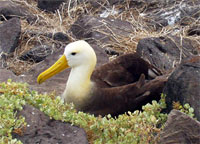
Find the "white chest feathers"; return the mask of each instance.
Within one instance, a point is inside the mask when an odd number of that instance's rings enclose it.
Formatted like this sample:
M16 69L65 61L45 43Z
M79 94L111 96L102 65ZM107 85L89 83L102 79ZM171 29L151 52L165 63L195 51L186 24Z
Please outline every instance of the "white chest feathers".
M87 102L91 96L91 92L93 88L93 84L90 80L90 73L87 71L91 71L85 67L75 67L77 68L72 68L72 69L69 76L66 86L66 88L62 96L62 98L65 102L69 103L73 103L77 109L81 109Z

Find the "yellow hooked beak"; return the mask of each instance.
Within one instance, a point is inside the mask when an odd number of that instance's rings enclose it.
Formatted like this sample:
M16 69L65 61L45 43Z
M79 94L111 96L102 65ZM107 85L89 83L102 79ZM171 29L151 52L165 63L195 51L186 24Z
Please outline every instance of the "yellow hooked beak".
M39 84L43 83L44 81L50 78L60 72L67 68L69 68L69 66L66 58L64 54L62 57L58 59L56 63L54 64L48 69L43 72L38 76L37 81Z

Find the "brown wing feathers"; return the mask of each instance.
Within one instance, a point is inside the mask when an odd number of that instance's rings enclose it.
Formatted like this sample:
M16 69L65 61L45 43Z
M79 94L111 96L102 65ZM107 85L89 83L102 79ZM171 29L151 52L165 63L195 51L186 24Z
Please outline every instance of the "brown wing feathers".
M135 53L129 53L131 54L127 54L120 56L116 59L110 62L99 67L93 72L92 79L94 81L98 84L98 87L113 87L120 86L132 83L138 81L139 78L142 73L145 75L146 79L148 79L148 70L152 68L152 67L149 63L145 61L141 58Z
M90 106L84 110L97 115L104 115L109 113L114 116L123 113L127 111L132 111L136 109L140 109L141 106L154 99L159 99L160 94L168 77L164 76L160 77L152 80L148 80L148 73L149 69L156 69L137 55L138 54L127 54L119 57L111 62L100 67L96 69L93 75L93 78L100 88L94 91L95 95L91 100ZM158 73L159 75L159 70Z

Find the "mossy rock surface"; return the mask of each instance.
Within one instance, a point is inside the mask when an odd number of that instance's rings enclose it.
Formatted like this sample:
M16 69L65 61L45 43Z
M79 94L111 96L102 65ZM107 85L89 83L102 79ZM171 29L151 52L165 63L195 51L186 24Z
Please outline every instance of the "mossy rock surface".
M50 119L49 117L35 107L28 105L24 105L22 111L18 112L17 116L21 116L25 117L25 120L27 124L25 129L24 127L24 133L17 133L17 130L13 131L12 136L13 134L13 138L16 138L25 144L29 144L40 143L44 144L45 143L53 144L54 143L59 143L68 144L66 143L74 144L78 144L78 143L82 144L86 144L88 143L86 134L84 130L75 126L73 126L69 123L66 123L59 120Z

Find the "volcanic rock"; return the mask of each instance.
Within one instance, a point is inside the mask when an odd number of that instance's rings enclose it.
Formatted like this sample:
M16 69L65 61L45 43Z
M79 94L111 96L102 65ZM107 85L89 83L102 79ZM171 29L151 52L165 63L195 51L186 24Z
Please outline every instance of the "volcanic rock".
M200 54L200 50L197 46L197 44L196 42L189 39L184 38L182 39L179 37L171 36L168 36L164 37L159 37L145 38L139 41L137 48L137 53L146 60L150 62L150 63L164 72L169 71L173 69L179 64L181 60L187 58L191 56Z
M200 10L199 1L197 1L193 3L189 1L186 0L182 1L166 1L160 2L158 1L151 4L157 5L157 8L152 11L152 10L147 13L145 13L145 16L149 24L150 25L155 26L156 24L157 29L161 27L165 27L165 26L177 24L177 23L184 26L187 25L191 24L197 20L198 20L200 14L199 11ZM159 4L163 5L164 8L163 9L159 9L160 5Z
M8 79L10 79L15 82L23 82L21 78L20 80L20 77L16 76L12 71L4 69L0 69L0 83L3 82L7 82Z
M80 16L76 22L72 25L69 31L70 32L72 32L74 36L78 39L85 39L90 43L100 45L102 46L107 45L113 41L116 41L114 37L126 36L130 35L133 30L132 24L131 24L128 22L115 19L105 18L90 16L84 15L86 16Z
M166 85L163 93L166 94L167 111L169 112L173 107L173 102L179 102L183 105L187 103L193 108L194 108L194 113L198 120L200 120L200 101L199 103L200 97L200 56L196 56L196 57L191 58L182 62L175 70L170 76Z
M187 35L190 36L196 36L194 35L199 36L200 34L200 26L199 25L195 25L191 27L190 27L187 32Z
M20 18L24 18L30 21L34 19L34 16L24 7L11 1L0 1L0 20L5 20L5 18L8 20L14 17Z
M65 34L61 32L58 32L53 35L53 39L58 41L65 42L65 43L69 41L69 37Z
M55 10L59 9L60 5L67 0L56 0L58 1L52 0L38 0L38 8L40 8L40 9L52 12L55 12Z
M156 138L157 138L157 143L162 144L199 144L200 142L200 122L199 122L195 120L183 113L177 110L172 110L168 116L168 119L163 130L162 131Z
M0 53L2 52L8 54L9 54L15 51L16 47L18 46L20 34L21 34L21 26L20 19L18 18L13 18L9 20L4 22L1 24L0 25Z
M41 46L37 46L29 51L26 52L21 55L20 58L21 59L25 61L35 61L33 62L37 63L44 60L47 56L53 53L53 51L52 47L51 47L47 45L39 45Z
M62 122L57 120L52 120L42 112L35 108L29 105L25 105L22 111L18 112L17 116L21 116L25 117L25 121L27 122L27 126L24 131L22 135L18 135L18 134L13 132L13 138L15 138L21 141L22 143L27 144L34 144L38 143L45 144L54 144L59 143L66 144L70 143L71 144L88 144L87 138L86 134L84 130L75 126L70 125L72 124Z

